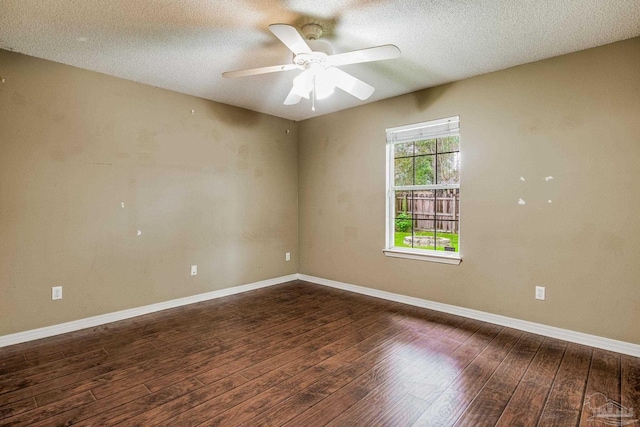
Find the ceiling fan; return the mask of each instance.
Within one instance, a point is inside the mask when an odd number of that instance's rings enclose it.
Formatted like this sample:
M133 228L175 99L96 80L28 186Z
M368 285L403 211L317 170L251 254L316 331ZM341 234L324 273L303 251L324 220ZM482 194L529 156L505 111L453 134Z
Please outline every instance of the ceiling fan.
M337 54L333 54L331 47L326 43L318 40L324 30L319 24L305 24L301 29L304 37L292 26L285 24L273 24L269 26L270 31L293 52L293 59L291 64L280 65L233 71L222 73L223 77L232 78L299 69L304 71L293 79L293 87L284 101L284 105L293 105L299 103L302 98L312 99L312 110L315 110L315 100L324 98L332 94L336 87L348 93L361 100L368 99L375 90L372 86L336 67L343 65L376 61L396 58L400 56L400 49L394 45L385 45L359 50Z

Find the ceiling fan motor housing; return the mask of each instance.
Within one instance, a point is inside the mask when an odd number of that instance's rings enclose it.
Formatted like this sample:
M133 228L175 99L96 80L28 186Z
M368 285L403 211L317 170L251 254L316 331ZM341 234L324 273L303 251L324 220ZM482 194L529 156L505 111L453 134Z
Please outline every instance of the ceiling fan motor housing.
M301 29L302 34L304 35L305 39L310 40L318 40L321 36L323 32L323 28L319 25L314 23L305 24Z
M308 69L313 66L322 65L324 62L326 57L332 55L333 51L330 45L323 41L319 40L323 32L323 28L319 25L314 23L305 24L301 29L301 31L306 40L305 40L312 52L313 53L305 53L294 55L293 62L305 69Z
M310 48L312 49L312 53L302 53L293 56L293 63L304 69L308 69L312 66L317 66L324 65L326 58L332 54L332 49L328 44L320 41L315 41L315 43L309 43Z

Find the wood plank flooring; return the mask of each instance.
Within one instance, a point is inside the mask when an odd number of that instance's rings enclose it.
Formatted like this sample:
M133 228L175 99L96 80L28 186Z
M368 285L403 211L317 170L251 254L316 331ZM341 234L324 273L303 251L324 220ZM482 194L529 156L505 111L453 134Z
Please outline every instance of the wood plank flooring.
M147 315L86 330L0 349L0 426L105 426L117 424L131 426L475 426L604 426L606 418L592 419L600 405L634 409L633 420L640 411L640 359L548 338L490 324L296 281L237 295Z

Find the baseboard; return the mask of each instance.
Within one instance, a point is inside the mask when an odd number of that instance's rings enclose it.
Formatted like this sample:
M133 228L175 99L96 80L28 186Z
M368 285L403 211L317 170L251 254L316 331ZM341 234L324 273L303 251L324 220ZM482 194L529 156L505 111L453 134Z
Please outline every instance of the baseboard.
M302 274L293 274L280 277L163 302L59 324L8 335L0 336L0 348L3 347L97 326L163 310L223 297L279 284L299 279L309 282L378 298L483 321L528 332L625 354L640 358L640 345L522 320L403 295L326 279Z
M302 274L298 274L298 278L305 281L383 299L438 311L508 327L536 334L554 338L629 355L640 358L640 345L611 339L541 324L508 317L460 307L402 295L360 286L335 281Z
M7 335L0 337L0 347L7 346L66 333L97 326L163 310L200 302L254 290L299 279L297 274L290 275L223 289L158 303L91 317L64 323Z

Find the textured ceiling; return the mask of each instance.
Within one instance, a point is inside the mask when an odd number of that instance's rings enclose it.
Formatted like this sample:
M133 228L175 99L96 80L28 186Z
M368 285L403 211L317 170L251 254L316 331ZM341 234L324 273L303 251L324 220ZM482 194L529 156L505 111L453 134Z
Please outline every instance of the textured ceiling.
M299 105L285 106L283 102L299 70L234 79L221 78L223 71L291 63L291 52L267 29L270 23L286 23L299 27L308 22L320 23L326 30L325 38L337 53L385 44L396 44L402 51L401 58L382 62L346 65L342 69L377 88L369 102L517 65L609 43L640 35L640 0L413 0L395 1L373 0L290 0L173 0L0 0L0 48L14 51L290 119L299 120L359 105L363 102L338 90L329 98L318 102L314 113L309 101L303 99Z

